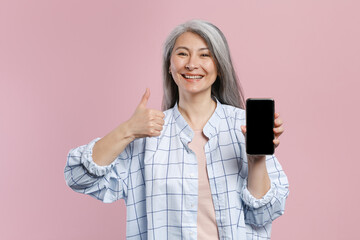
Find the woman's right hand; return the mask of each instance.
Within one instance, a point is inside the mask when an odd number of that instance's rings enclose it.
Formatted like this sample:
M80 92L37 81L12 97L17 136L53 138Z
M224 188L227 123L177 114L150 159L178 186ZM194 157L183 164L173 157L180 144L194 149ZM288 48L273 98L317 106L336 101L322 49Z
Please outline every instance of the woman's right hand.
M161 111L153 109L149 109L146 107L148 100L150 96L150 90L146 87L146 91L142 98L133 115L127 122L129 129L133 137L136 138L150 137L159 136L163 128L165 114Z

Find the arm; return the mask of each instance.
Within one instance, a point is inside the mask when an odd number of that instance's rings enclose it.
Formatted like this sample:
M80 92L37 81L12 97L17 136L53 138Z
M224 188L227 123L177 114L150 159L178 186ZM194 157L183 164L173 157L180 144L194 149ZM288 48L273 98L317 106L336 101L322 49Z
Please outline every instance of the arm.
M263 226L271 222L284 213L285 207L285 202L287 197L289 193L288 186L289 186L287 178L282 168L275 155L270 155L265 157L267 158L263 161L265 163L266 167L267 174L270 181L270 187L260 199L254 192L255 196L250 191L249 183L251 175L250 168L251 163L248 163L248 172L248 176L243 185L241 192L241 196L244 203L245 217L245 223L253 225L257 227ZM260 186L260 190L263 185L258 183L260 182L257 182ZM247 162L242 162L245 164ZM244 149L241 151L245 151ZM243 167L247 168L247 166Z
M129 122L125 122L117 127L117 128L98 141L96 143L94 147L92 156L93 160L97 165L102 166L106 166L111 164L121 152L125 149L127 145L135 139L134 135L131 132L129 126Z
M147 90L131 119L120 125L104 137L95 139L88 144L70 150L65 170L65 178L67 185L77 192L85 193L105 202L112 202L116 200L127 196L127 183L132 156L137 155L133 150L140 151L139 148L134 148L135 139L150 136L159 136L162 129L164 115L161 111L147 109L146 105L150 92Z
M249 191L255 198L259 199L261 198L267 193L271 186L270 178L269 177L266 166L266 157L264 156L257 157L255 158L251 156L248 156L248 180L247 187Z
M109 203L126 197L128 170L130 165L133 148L133 144L128 144L122 153L117 158L117 159L107 166L100 166L95 163L92 158L94 145L101 139L99 138L93 140L87 145L80 146L69 151L64 172L67 185L75 191L81 193L89 195L104 202Z
M247 156L245 148L245 141L244 134L246 133L245 120L245 110L240 110L236 118L235 129L242 129L242 134L237 135L240 143L241 153L241 162L243 166L243 171L247 173L247 174L241 186L241 197L244 203L245 217L245 222L257 227L266 225L284 213L285 205L285 201L288 195L288 180L280 164L274 155L269 156ZM274 142L275 146L279 146L279 142L278 138L283 131L281 125L282 123L277 113L276 118L274 131L276 136Z
M163 119L165 115L161 111L148 109L147 110L146 105L150 95L148 88L143 96L141 101L130 120L122 124L107 135L95 144L93 151L93 158L94 162L101 166L105 166L111 164L114 160L125 148L128 144L137 138L159 136L162 129L164 123Z

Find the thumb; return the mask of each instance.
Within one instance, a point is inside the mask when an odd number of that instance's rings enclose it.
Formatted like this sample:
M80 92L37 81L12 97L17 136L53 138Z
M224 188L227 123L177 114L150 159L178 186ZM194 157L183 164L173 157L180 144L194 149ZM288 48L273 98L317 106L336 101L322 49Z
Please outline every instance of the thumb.
M150 96L150 91L147 87L146 90L146 91L142 97L141 101L140 102L139 106L146 107L148 100Z

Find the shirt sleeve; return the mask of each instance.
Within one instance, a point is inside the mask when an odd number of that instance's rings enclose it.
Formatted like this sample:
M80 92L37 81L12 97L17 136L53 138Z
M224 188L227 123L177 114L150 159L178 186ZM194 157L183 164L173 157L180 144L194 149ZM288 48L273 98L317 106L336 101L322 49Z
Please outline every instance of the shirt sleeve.
M280 164L274 155L266 156L266 163L267 169L271 183L271 186L267 193L260 199L255 198L248 190L247 185L247 177L243 184L241 192L241 196L245 206L244 210L245 218L245 223L253 225L257 227L263 226L270 223L278 217L284 214L285 206L285 202L287 197L289 193L288 186L288 181L286 176Z
M266 165L269 177L271 182L271 186L267 193L260 199L255 198L249 191L247 187L248 165L245 144L245 138L241 131L240 125L245 125L245 110L239 109L235 118L235 129L239 129L235 132L239 142L241 155L242 171L241 181L242 183L239 187L241 200L244 204L245 223L257 227L261 227L270 223L278 217L284 214L285 206L285 202L289 193L289 185L287 177L275 155L266 155Z
M92 153L95 143L101 138L96 138L86 145L80 146L70 150L67 157L67 162L64 171L66 184L72 189L77 192L89 195L106 203L110 203L122 198L125 198L127 194L127 185L129 169L133 147L133 142L127 145L123 152L108 166L100 166L95 163L92 158Z

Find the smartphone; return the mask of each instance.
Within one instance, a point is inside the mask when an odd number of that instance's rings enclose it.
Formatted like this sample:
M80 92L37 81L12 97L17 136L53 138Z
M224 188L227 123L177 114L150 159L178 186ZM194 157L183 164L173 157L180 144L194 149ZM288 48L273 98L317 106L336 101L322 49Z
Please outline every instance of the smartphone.
M273 144L274 134L273 130L274 126L274 122L275 104L273 99L263 98L248 98L246 101L246 150L247 154L252 155L270 155L274 154L274 142Z

